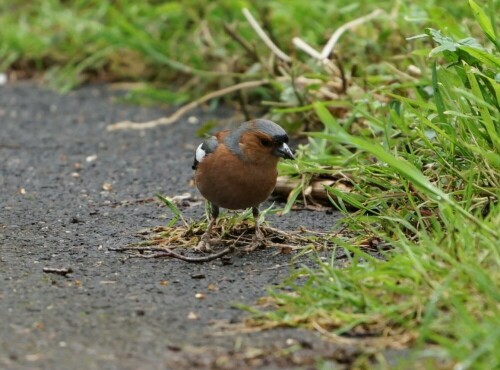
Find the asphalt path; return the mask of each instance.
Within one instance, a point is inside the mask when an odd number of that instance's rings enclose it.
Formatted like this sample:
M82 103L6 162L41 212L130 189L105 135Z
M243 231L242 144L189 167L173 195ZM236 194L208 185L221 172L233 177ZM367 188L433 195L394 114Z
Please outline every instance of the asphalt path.
M168 115L168 109L140 107L116 103L124 93L105 86L86 86L64 96L32 82L21 82L0 87L0 369L183 369L204 368L239 369L312 368L322 360L349 364L354 350L326 342L315 332L285 328L256 332L244 325L248 312L235 308L234 303L254 305L269 287L280 283L289 274L289 264L293 254L280 254L270 248L249 254L237 253L232 256L232 264L225 265L219 260L203 264L193 264L171 259L151 260L135 259L122 263L123 255L107 250L139 240L135 233L142 229L166 224L171 216L166 208L155 202L142 202L158 193L173 196L188 192L196 199L182 210L187 218L203 218L203 202L191 184L193 152L200 140L195 133L198 127L209 118L228 117L228 111L195 111L196 124L185 118L170 126L143 131L106 131L106 125L123 120L143 121ZM335 215L327 212L295 211L288 215L269 219L273 226L285 230L294 230L301 226L317 230L329 230L335 225ZM43 268L71 268L72 272L64 276L45 272Z

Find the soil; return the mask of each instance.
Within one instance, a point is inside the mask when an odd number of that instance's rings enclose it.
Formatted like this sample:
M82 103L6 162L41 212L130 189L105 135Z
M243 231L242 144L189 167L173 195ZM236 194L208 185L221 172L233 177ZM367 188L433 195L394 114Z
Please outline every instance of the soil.
M234 307L236 302L253 306L268 288L280 283L287 277L292 254L280 254L271 248L232 255L232 264L226 265L219 260L203 264L193 264L171 259L135 259L122 262L123 255L107 250L139 240L135 233L144 228L165 225L171 216L167 208L156 202L145 201L157 193L173 196L188 192L198 199L182 210L186 217L196 219L204 218L204 206L195 188L191 186L193 153L200 141L195 132L206 120L231 115L225 110L192 112L197 120L182 119L173 125L144 131L106 131L106 126L121 120L145 121L167 115L172 110L124 105L119 102L124 93L105 86L86 86L63 96L31 81L0 86L0 321L0 369L235 369L314 368L318 363L325 362L342 366L356 358L355 350L324 341L316 332L287 328L254 332L244 325L248 312ZM301 226L316 230L330 230L335 225L336 213L304 211L269 218L271 225L283 230L294 230ZM43 272L43 268L69 268L73 271L65 276Z

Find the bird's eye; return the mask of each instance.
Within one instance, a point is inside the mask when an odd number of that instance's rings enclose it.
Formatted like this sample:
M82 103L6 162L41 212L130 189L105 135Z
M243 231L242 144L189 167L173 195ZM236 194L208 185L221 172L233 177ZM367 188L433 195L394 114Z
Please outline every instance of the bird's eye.
M268 147L272 145L270 144L272 144L270 140L265 138L261 138L260 141L263 146Z

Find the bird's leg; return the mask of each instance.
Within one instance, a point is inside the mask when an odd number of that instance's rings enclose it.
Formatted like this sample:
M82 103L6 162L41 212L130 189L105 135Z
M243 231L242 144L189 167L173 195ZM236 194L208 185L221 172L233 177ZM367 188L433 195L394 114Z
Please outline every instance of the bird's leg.
M265 246L265 237L259 226L259 209L256 207L252 207L252 211L255 223L255 233L252 240L252 243L247 247L245 249L246 252L250 252L253 251L262 246Z
M256 207L252 207L252 211L255 224L255 232L254 239L255 239L260 242L263 243L265 238L263 233L260 228L259 221L259 209Z
M204 252L210 252L211 250L210 243L210 237L211 231L214 225L219 214L219 207L214 204L210 203L209 203L211 210L211 219L209 223L206 231L202 236L199 243L198 244L195 248L195 251Z

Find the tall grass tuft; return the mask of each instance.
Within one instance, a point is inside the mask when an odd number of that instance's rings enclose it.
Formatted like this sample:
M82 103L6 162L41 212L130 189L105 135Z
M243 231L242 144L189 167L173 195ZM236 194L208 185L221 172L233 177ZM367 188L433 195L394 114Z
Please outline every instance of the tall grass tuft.
M360 334L392 338L396 346L403 332L413 337L412 361L425 361L429 357L459 369L491 369L500 367L500 354L497 347L500 342L500 230L500 162L499 49L486 13L471 0L471 5L479 24L492 42L485 47L473 38L457 38L435 29L427 29L424 37L431 37L437 46L430 51L431 65L427 77L403 94L388 92L392 99L387 105L374 105L368 94L354 104L352 111L344 118L334 118L328 103L316 103L313 108L325 126L323 132L310 133L311 145L303 150L308 155L314 155L314 149L326 143L331 157L323 156L322 162L352 175L353 193L344 193L329 187L332 202L343 212L348 204L359 211L347 214L343 221L349 233L333 238L337 245L350 253L351 259L345 268L339 268L335 261L319 262L319 269L301 268L284 284L293 294L277 290L271 292L278 305L275 311L261 314L266 318L288 325L306 325L331 334L349 336ZM380 239L391 249L380 253L379 259L357 247L369 238ZM301 173L308 173L313 166L303 160Z

